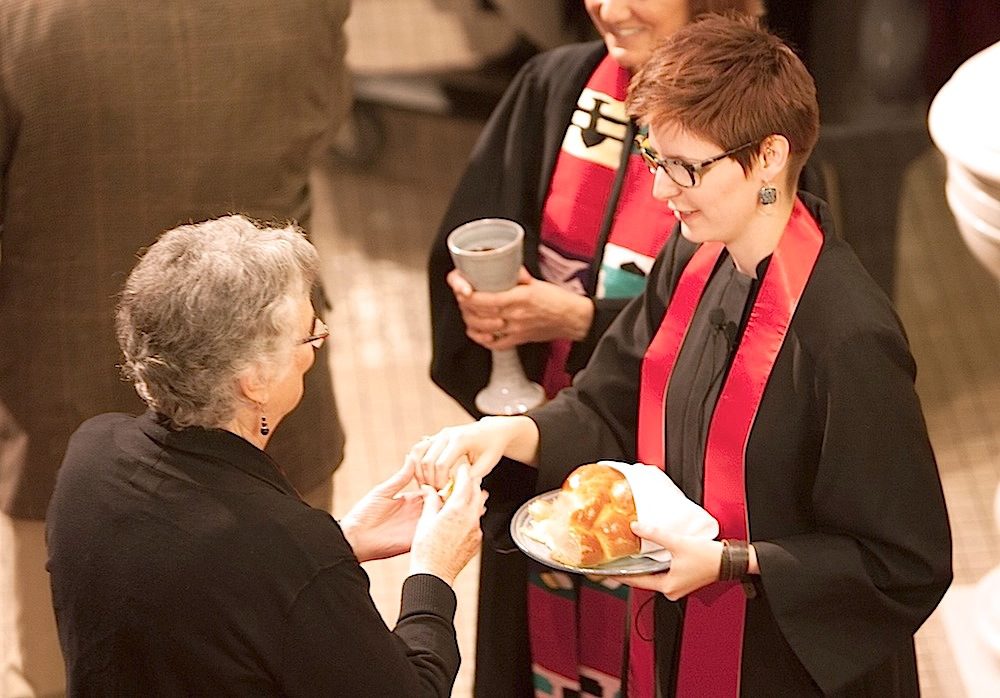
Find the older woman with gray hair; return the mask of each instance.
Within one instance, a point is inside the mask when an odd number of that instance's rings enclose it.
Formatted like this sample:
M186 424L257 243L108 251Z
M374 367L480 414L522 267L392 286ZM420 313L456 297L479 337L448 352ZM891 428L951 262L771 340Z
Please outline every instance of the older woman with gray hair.
M116 325L126 371L150 409L144 415L104 414L82 424L70 441L49 511L48 526L52 588L70 695L449 695L460 662L453 622L456 600L450 584L478 548L485 495L467 468L460 470L446 503L431 489L402 493L415 471L411 461L363 498L340 522L304 503L264 448L273 430L301 399L304 375L329 332L310 304L310 290L317 277L317 252L295 227L261 227L238 215L170 230L151 246L131 273L121 295ZM411 574L403 584L399 621L390 633L369 595L369 580L359 562L396 555L411 550Z

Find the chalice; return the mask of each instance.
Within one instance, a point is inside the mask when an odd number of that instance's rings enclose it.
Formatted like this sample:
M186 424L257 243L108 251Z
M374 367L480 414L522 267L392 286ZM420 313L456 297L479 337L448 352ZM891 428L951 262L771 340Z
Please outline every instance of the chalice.
M471 221L460 226L449 234L447 243L454 265L476 291L501 292L512 288L517 284L518 273L523 261L523 248L524 230L518 223L507 219L489 218ZM512 415L521 414L543 402L545 398L543 387L526 377L516 349L492 350L492 364L489 382L476 396L475 405L483 414L498 415Z

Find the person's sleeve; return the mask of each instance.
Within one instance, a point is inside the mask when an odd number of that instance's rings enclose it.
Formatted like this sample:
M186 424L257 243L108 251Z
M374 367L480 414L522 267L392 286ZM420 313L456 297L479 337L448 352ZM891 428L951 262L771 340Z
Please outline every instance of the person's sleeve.
M618 315L628 304L633 299L627 298L593 299L594 307L594 316L586 337L580 341L574 343L568 356L566 368L567 372L574 375L586 365L593 353L599 341Z
M823 444L812 493L816 531L772 540L754 540L766 597L786 640L824 692L833 693L911 642L913 634L940 601L952 578L950 529L939 476L914 385L915 368L901 331L886 327L853 336L828 350L817 362L815 389L819 399Z
M334 129L341 125L353 101L352 84L346 58L347 46L347 40L344 29L350 10L350 2L346 0L334 0L331 4L331 12L332 16L330 22L332 53L334 64L331 74L331 99L330 122Z
M463 223L483 217L509 218L526 226L526 264L531 256L530 241L537 240L537 233L528 229L538 214L529 213L537 206L537 185L544 138L542 119L544 95L536 74L534 61L529 61L516 76L489 119L474 149L432 246L428 266L432 338L431 376L433 381L475 417L481 416L474 403L475 395L487 383L491 364L490 352L468 338L458 305L445 277L454 267L446 243L448 233ZM522 360L538 353L538 348L530 345L521 348Z
M6 183L8 169L14 146L15 130L13 111L8 99L3 83L0 80L0 249L2 249L3 231L5 216L4 205L7 187Z
M283 646L283 694L290 696L344 695L368 696L443 697L450 695L460 663L454 620L456 599L453 591L445 582L431 575L414 575L404 580L399 619L395 629L390 631L380 615L369 593L368 576L355 561L345 561L322 571L300 593L289 614Z
M327 120L326 127L310 153L311 164L324 165L337 136L347 119L353 103L353 84L349 68L346 62L347 40L344 29L350 7L350 0L326 0L326 26L329 33L330 50L329 61L325 68L329 82L326 86Z
M632 461L636 458L636 438L641 364L646 351L662 320L678 268L676 240L670 240L655 262L643 294L630 301L616 316L597 344L595 351L584 369L577 374L571 387L564 390L550 402L528 413L539 427L538 490L543 491L559 487L567 475L578 465L602 459Z

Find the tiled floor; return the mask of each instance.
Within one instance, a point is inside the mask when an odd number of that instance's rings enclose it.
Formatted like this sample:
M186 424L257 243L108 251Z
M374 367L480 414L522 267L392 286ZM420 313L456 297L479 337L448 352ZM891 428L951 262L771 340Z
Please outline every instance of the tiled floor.
M481 126L480 122L395 110L380 110L387 142L366 169L334 169L316 177L318 211L313 222L314 237L324 257L325 277L335 307L333 363L337 392L349 437L347 459L336 481L335 510L340 514L369 487L397 467L406 448L421 435L467 417L428 380L429 336L425 267L427 249L464 160ZM1000 534L992 516L992 501L1000 476L1000 293L997 284L965 250L952 221L943 194L944 165L939 155L929 148L909 169L900 203L897 302L919 366L918 386L942 474L954 531L956 588L970 586L1000 562ZM923 694L930 698L981 698L963 687L939 610L917 635ZM473 564L459 576L459 635L465 660L453 695L470 696L477 572ZM399 585L406 572L406 558L369 565L373 594L391 626L396 614ZM352 32L355 39L366 37L362 24L376 18L376 6L393 0L357 0ZM355 64L384 68L383 58L370 56L379 46L354 44ZM473 0L421 1L421 7L469 4ZM392 60L401 61L407 50L394 39ZM447 55L453 48L445 43L437 51Z

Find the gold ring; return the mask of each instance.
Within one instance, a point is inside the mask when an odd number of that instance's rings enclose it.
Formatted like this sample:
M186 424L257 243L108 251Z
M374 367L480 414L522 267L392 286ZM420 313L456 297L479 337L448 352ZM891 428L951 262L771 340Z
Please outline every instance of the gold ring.
M498 332L494 332L492 336L494 341L498 341L502 339L506 336L505 333L501 332L502 331L496 331Z

